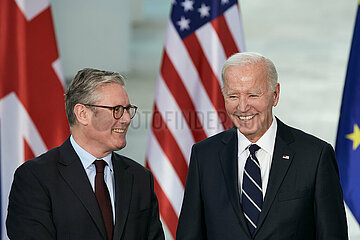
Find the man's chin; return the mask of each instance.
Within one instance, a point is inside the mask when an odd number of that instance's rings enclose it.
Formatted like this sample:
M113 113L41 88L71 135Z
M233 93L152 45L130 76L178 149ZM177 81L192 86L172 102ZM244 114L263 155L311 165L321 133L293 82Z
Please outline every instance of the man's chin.
M255 127L256 123L254 121L250 120L248 121L237 121L237 123L235 124L240 131L240 132L244 133L246 132L248 133L257 131L256 130L256 125Z
M121 142L123 143L119 144L116 145L114 150L112 151L118 151L124 148L125 148L126 144L126 142Z
M237 127L240 132L247 138L249 139L250 138L256 134L256 129L247 127L248 126L238 125Z

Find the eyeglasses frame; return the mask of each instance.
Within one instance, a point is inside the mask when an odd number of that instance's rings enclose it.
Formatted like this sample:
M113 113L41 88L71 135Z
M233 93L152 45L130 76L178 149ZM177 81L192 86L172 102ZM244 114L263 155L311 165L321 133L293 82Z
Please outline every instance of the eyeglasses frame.
M130 114L131 119L133 119L135 117L138 107L134 105L131 105L131 104L125 107L121 105L117 105L112 107L110 106L99 105L89 104L83 104L81 105L92 107L96 107L110 109L112 110L114 119L118 120L119 119L122 117L125 111L124 110L128 111L128 114L131 107L135 109L135 114L131 117L131 115ZM123 109L122 112L122 113L119 118L116 118L115 115L115 109L119 107Z

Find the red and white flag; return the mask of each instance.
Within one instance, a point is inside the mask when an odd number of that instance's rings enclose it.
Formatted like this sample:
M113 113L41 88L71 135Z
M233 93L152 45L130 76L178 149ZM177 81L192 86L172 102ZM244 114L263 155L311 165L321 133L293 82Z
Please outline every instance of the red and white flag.
M1 167L0 171L1 201L1 240L6 239L5 220L7 212L8 197L15 169L25 161L46 151L62 143L69 134L69 130L64 107L64 83L61 74L61 68L52 19L49 0L0 0L0 155Z
M173 0L169 23L168 23L161 67L158 80L152 120L152 126L150 131L146 159L146 166L154 173L155 189L159 202L160 214L174 240L179 214L180 214L192 144L233 126L225 111L221 79L221 68L226 59L236 52L244 51L244 42L239 8L237 0Z

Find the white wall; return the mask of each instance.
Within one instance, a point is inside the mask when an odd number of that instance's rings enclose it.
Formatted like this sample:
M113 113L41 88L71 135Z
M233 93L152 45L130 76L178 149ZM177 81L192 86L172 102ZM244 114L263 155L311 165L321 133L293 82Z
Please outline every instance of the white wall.
M90 0L78 0L74 1L68 0L51 0L55 28L63 69L65 79L70 79L75 75L77 71L85 67L90 67L121 72L127 72L129 68L129 47L131 35L131 29L130 25L131 21L130 0L108 0L104 1Z

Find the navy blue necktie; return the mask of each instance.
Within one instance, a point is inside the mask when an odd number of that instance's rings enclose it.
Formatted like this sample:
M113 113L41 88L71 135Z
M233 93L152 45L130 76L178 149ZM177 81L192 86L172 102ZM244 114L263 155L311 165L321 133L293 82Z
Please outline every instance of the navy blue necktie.
M253 237L256 230L258 218L261 212L263 201L262 185L261 176L260 166L255 154L260 148L257 144L252 144L249 148L250 154L246 161L243 177L242 190L242 205L244 214L251 234Z

